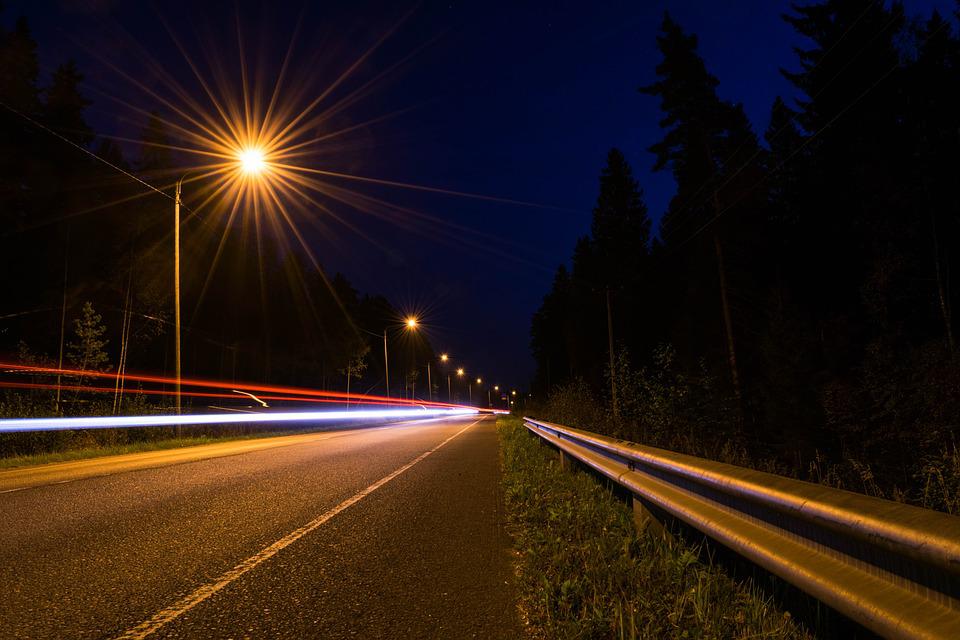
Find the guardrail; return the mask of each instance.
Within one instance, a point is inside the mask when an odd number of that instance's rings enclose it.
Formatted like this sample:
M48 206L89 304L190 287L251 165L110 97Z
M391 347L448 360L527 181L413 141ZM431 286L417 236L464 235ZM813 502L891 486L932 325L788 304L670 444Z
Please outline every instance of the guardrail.
M693 528L883 637L960 640L960 517L629 442L525 417L525 427L560 450L562 458L569 456L632 492L638 523L655 521L650 505Z

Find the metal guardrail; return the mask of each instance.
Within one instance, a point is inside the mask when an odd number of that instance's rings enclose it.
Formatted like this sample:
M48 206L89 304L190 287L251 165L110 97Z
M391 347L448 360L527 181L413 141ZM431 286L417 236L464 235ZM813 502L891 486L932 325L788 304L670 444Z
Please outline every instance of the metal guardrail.
M642 521L654 518L648 509L651 505L688 525L876 633L889 638L960 639L960 517L629 442L524 417L525 427L561 451L632 492L635 510Z

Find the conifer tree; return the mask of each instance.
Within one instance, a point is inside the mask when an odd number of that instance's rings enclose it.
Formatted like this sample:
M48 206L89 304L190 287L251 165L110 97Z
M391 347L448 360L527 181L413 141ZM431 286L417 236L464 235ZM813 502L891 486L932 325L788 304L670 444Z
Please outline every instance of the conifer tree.
M663 58L656 68L658 81L639 90L643 93L659 97L664 116L660 123L665 132L662 140L649 148L657 157L654 170L670 169L677 183L677 190L661 223L661 234L668 247L687 243L709 227L715 258L715 270L731 385L736 395L740 396L740 375L735 347L733 323L719 218L727 213L724 225L739 212L750 207L749 197L756 198L753 187L759 167L760 154L757 142L741 106L722 101L716 94L717 79L709 73L697 50L697 37L687 33L666 13L657 42ZM707 283L696 284L695 279L704 277L704 262L697 263L687 260L687 272L679 281L690 290L687 313L702 313L701 305L710 304L702 295L711 288Z
M591 232L593 249L596 253L599 269L600 285L614 288L636 283L640 277L642 260L649 254L650 228L651 224L643 198L643 194L622 152L614 148L608 153L607 164L601 173L599 194L593 213Z
M105 349L108 340L103 337L106 332L106 328L102 322L102 318L95 310L91 302L87 301L82 308L81 317L74 320L74 333L75 339L67 344L67 354L69 362L78 370L99 372L106 371L110 368L109 357Z
M74 61L71 60L59 66L52 75L50 87L45 90L44 119L46 124L65 137L85 147L93 140L93 132L84 119L83 112L90 103L80 92L80 84L83 78Z

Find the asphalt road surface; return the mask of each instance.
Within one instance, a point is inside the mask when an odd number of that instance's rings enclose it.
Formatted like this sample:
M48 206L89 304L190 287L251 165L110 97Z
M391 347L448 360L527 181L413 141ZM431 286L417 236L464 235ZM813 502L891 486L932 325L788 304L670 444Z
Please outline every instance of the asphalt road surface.
M273 439L251 448L251 440L171 452L146 453L0 474L0 638L515 638L522 635L515 604L509 540L503 530L495 420L470 416Z

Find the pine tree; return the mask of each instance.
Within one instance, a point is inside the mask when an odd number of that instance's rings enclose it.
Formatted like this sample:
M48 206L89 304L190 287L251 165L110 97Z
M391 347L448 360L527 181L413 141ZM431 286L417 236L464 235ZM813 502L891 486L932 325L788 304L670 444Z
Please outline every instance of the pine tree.
M110 366L108 353L104 350L109 341L103 337L106 332L106 328L102 322L102 318L94 309L92 303L88 301L84 305L81 313L81 317L74 320L74 328L75 340L67 344L67 359L77 370L101 372L109 370Z
M649 148L658 158L654 170L670 169L677 183L677 190L661 223L661 234L668 248L684 245L708 229L712 244L730 381L736 396L741 396L740 374L737 359L722 230L745 211L757 210L758 193L754 187L759 178L761 156L757 142L741 106L722 101L716 94L717 79L709 73L704 62L697 52L697 37L688 34L666 13L657 42L663 58L656 68L658 81L639 90L643 93L659 97L664 116L659 125L665 130L664 138ZM697 322L686 324L686 340L703 331L702 310L709 301L704 296L712 287L703 280L706 273L705 247L697 243L690 248L677 284L687 289L687 319L697 316ZM750 229L751 225L741 221L741 228Z
M592 248L596 252L600 270L598 284L605 287L618 288L630 284L636 284L639 279L643 260L649 254L650 228L651 224L643 198L643 194L622 152L614 148L609 151L606 165L600 176L600 192L594 209L591 230Z
M38 103L38 91L37 86L38 70L37 45L31 35L26 18L19 17L12 32L0 32L0 95L5 103L16 109L28 113L34 113Z
M93 132L84 119L83 112L90 103L80 92L79 86L83 78L74 61L71 60L59 66L53 73L50 86L45 92L46 98L43 111L45 123L60 134L77 143L86 146L93 140Z
M140 155L138 163L138 170L145 176L149 178L167 175L174 163L170 147L171 142L167 126L156 112L151 112L140 138L141 142Z
M704 62L697 52L697 36L685 34L680 26L666 13L657 42L663 58L656 68L659 81L639 89L643 93L659 97L664 116L659 125L665 130L664 138L648 149L658 157L653 170L670 169L677 184L677 191L661 224L661 236L667 244L683 242L701 226L719 214L723 207L735 203L741 195L743 179L751 174L750 168L759 156L756 138L741 107L721 100L716 94L717 79L707 71Z
M571 283L569 274L565 266L561 265L556 270L551 291L545 296L541 305L532 318L530 333L530 344L532 353L537 366L534 385L536 393L545 397L554 386L567 380L572 374L568 340L572 337L567 329L572 321L570 305Z

